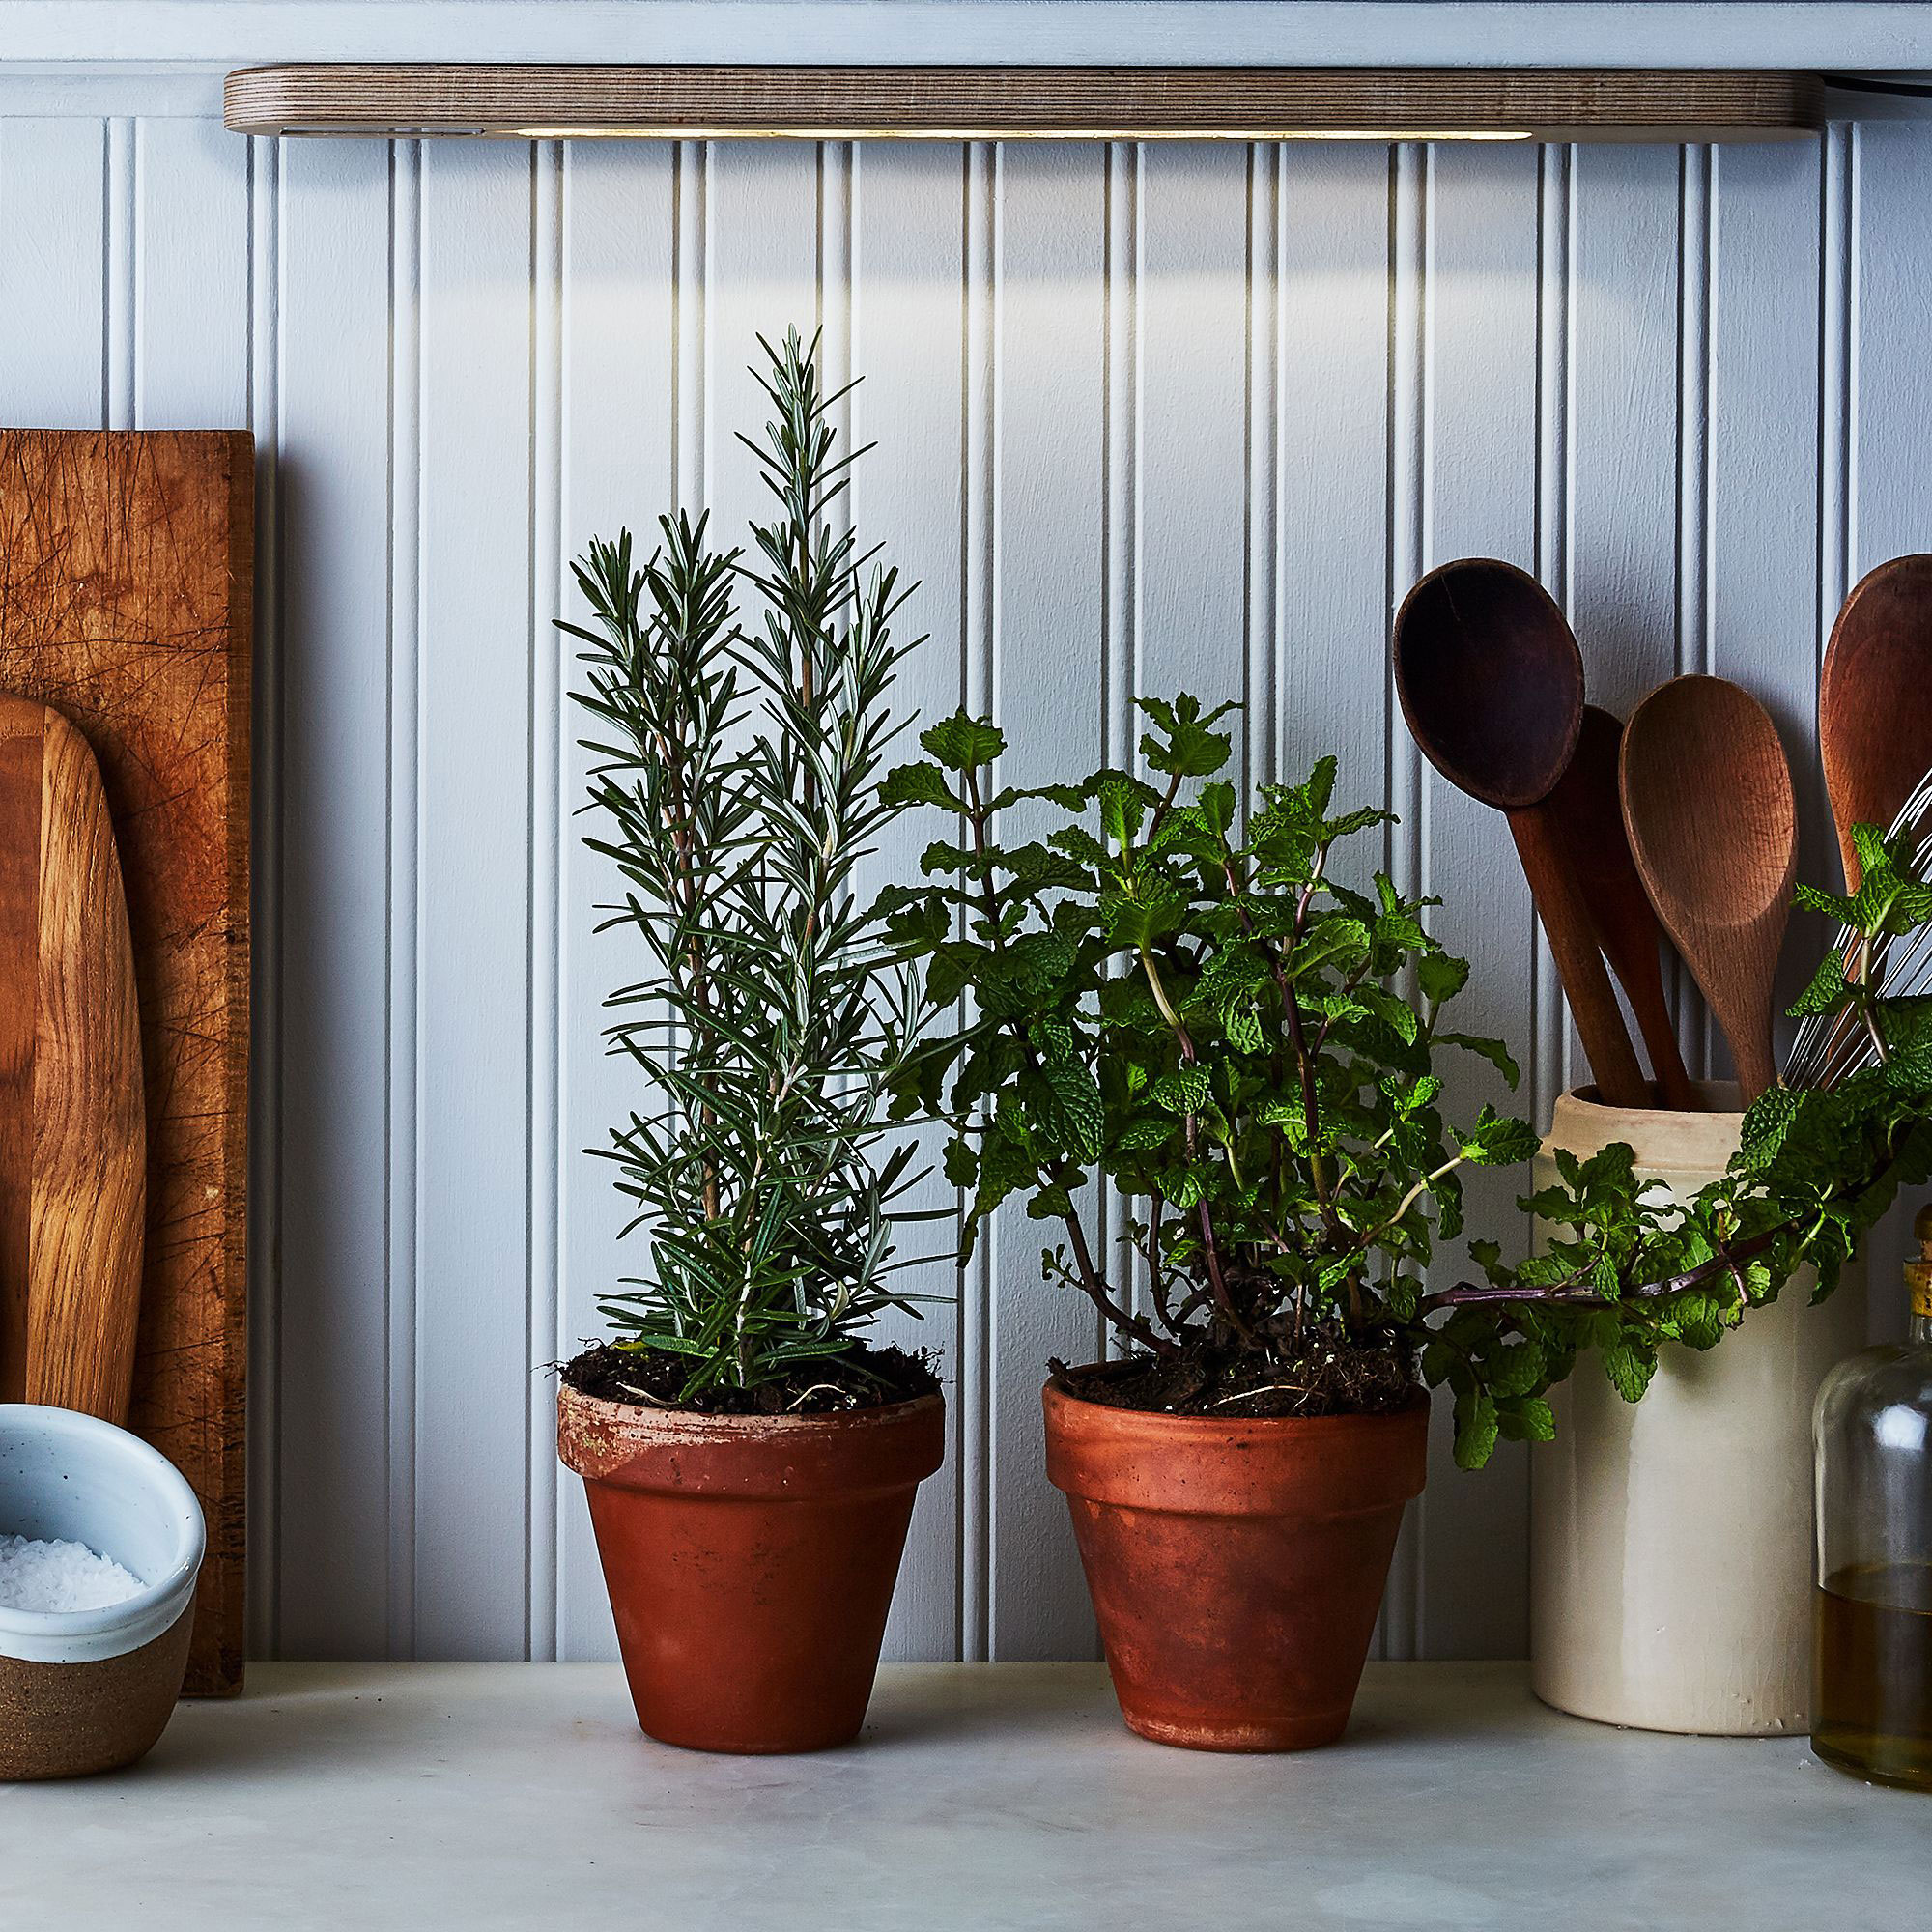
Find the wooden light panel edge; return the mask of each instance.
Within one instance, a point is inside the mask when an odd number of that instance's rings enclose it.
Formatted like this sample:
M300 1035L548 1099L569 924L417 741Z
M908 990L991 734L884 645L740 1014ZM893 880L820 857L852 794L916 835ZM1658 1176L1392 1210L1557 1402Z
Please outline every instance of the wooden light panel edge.
M316 64L251 68L230 73L223 88L226 126L242 134L412 134L499 137L1039 139L1507 138L1560 141L1757 140L1804 138L1822 126L1823 89L1817 74L1785 71L1447 69L803 67Z

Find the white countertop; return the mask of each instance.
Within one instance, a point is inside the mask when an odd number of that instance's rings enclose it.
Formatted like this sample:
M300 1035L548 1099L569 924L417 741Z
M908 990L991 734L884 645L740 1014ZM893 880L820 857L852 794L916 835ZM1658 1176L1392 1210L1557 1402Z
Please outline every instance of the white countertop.
M1536 1705L1520 1665L1371 1665L1348 1741L1299 1757L1223 1758L1165 1748L1124 1732L1098 1665L901 1666L885 1670L860 1745L808 1759L714 1759L650 1744L636 1730L618 1671L606 1665L254 1665L242 1700L186 1705L143 1767L85 1783L0 1787L0 1925L12 1932L227 1932L227 1928L677 1928L677 1932L978 1928L1474 1927L1492 1932L1690 1927L1901 1932L1932 1922L1932 1800L1865 1786L1815 1764L1803 1742L1690 1740L1598 1728Z

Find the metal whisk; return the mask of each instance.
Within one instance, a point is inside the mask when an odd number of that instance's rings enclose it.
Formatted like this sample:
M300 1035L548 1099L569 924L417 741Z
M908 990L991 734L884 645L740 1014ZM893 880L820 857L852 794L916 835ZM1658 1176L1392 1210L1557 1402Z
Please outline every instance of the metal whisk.
M1877 1064L1878 1043L1852 1014L1841 1012L1834 1015L1811 1014L1801 1021L1784 1073L1784 1085L1794 1088L1830 1088ZM1887 998L1922 994L1932 990L1932 927L1927 925L1897 941L1879 941L1865 966L1866 981ZM1910 838L1907 867L1916 877L1923 878L1932 860L1932 771L1926 773L1890 824L1888 838ZM1842 956L1855 938L1852 927L1841 925L1834 944Z

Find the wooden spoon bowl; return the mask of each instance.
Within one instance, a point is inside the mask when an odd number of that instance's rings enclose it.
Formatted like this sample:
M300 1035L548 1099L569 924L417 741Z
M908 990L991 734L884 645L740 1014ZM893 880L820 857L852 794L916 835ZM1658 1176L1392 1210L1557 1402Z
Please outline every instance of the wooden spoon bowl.
M1774 983L1786 924L1796 863L1797 810L1790 767L1775 724L1761 705L1740 687L1722 678L1687 674L1662 685L1636 708L1625 729L1621 761L1621 792L1626 827L1639 875L1661 921L1683 955L1730 1045L1746 1105L1776 1081L1772 1043Z
M1581 656L1562 611L1537 581L1516 567L1494 559L1465 559L1443 566L1420 579L1401 607L1395 629L1395 677L1404 715L1420 748L1452 785L1496 809L1512 812L1548 797L1572 760L1585 701Z
M1416 582L1398 612L1393 637L1393 671L1404 714L1418 747L1451 784L1505 813L1598 1087L1611 1105L1644 1106L1649 1093L1614 997L1589 917L1565 859L1559 814L1550 797L1574 756L1585 702L1581 654L1561 611L1533 577L1498 559L1465 559L1441 566Z
M1913 554L1892 559L1869 572L1848 596L1833 628L1821 669L1818 724L1821 760L1849 888L1856 892L1861 871L1852 841L1852 825L1866 822L1887 829L1932 764L1932 555Z

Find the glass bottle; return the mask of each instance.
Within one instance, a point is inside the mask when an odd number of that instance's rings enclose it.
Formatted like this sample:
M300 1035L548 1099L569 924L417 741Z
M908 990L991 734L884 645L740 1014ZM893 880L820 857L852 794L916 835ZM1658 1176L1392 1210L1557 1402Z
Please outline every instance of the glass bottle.
M1914 1220L1920 1256L1904 1266L1911 1315L1906 1342L1870 1347L1836 1366L1820 1386L1814 1411L1817 1559L1812 1725L1813 1749L1824 1762L1877 1782L1932 1790L1932 1206Z

